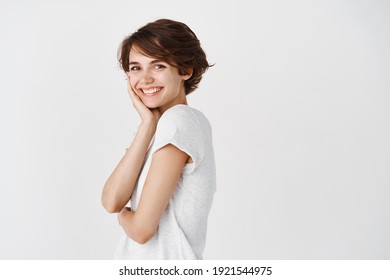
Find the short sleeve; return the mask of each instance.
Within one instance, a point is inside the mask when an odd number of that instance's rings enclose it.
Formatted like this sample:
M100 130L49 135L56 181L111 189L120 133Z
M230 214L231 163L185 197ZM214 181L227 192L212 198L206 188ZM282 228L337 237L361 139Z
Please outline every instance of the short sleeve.
M188 107L185 105L177 105L164 112L164 113L159 120L153 144L151 148L152 154L168 144L172 144L182 151L189 155L192 159L193 163L189 164L187 172L192 173L203 160L205 147L201 122L198 115Z

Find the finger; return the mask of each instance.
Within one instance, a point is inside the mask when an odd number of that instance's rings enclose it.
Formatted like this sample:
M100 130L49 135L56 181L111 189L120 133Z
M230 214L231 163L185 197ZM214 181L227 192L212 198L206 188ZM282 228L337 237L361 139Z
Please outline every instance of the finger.
M136 95L134 91L130 89L129 91L129 95L133 103L138 101L140 102L141 100L137 94Z
M130 81L130 77L128 77L127 89L130 96L132 100L137 97L131 85Z

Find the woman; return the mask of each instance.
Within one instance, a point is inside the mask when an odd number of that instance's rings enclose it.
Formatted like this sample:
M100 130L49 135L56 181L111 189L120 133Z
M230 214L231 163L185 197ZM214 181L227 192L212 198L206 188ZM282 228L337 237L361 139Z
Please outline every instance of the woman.
M188 26L182 23L166 19L161 19L146 25L125 39L121 45L118 58L122 68L128 76L128 91L133 104L141 119L141 123L132 143L104 186L101 202L109 213L118 213L118 221L125 233L117 248L115 255L115 259L201 259L205 244L207 225L207 219L211 206L215 189L215 166L210 123L201 112L188 106L186 96L197 88L203 74L210 66L196 36ZM130 202L130 207L125 206Z

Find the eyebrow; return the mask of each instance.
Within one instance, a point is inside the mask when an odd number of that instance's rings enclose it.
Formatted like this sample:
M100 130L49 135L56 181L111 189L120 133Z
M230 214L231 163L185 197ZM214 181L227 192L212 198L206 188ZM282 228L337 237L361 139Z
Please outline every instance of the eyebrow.
M149 64L162 63L166 63L165 61L158 59L154 59L156 60L152 60ZM139 65L140 63L136 61L130 61L129 64L130 65L134 64Z

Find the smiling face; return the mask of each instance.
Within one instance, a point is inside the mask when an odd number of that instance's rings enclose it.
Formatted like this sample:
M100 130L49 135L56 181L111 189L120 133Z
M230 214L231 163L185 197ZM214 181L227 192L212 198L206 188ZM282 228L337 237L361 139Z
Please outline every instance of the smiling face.
M156 108L162 113L171 107L178 104L187 104L184 85L184 81L190 78L190 75L180 75L177 68L163 61L150 57L144 55L136 49L132 48L129 57L129 70L126 74L129 76L131 86L136 94L147 107L151 109Z

